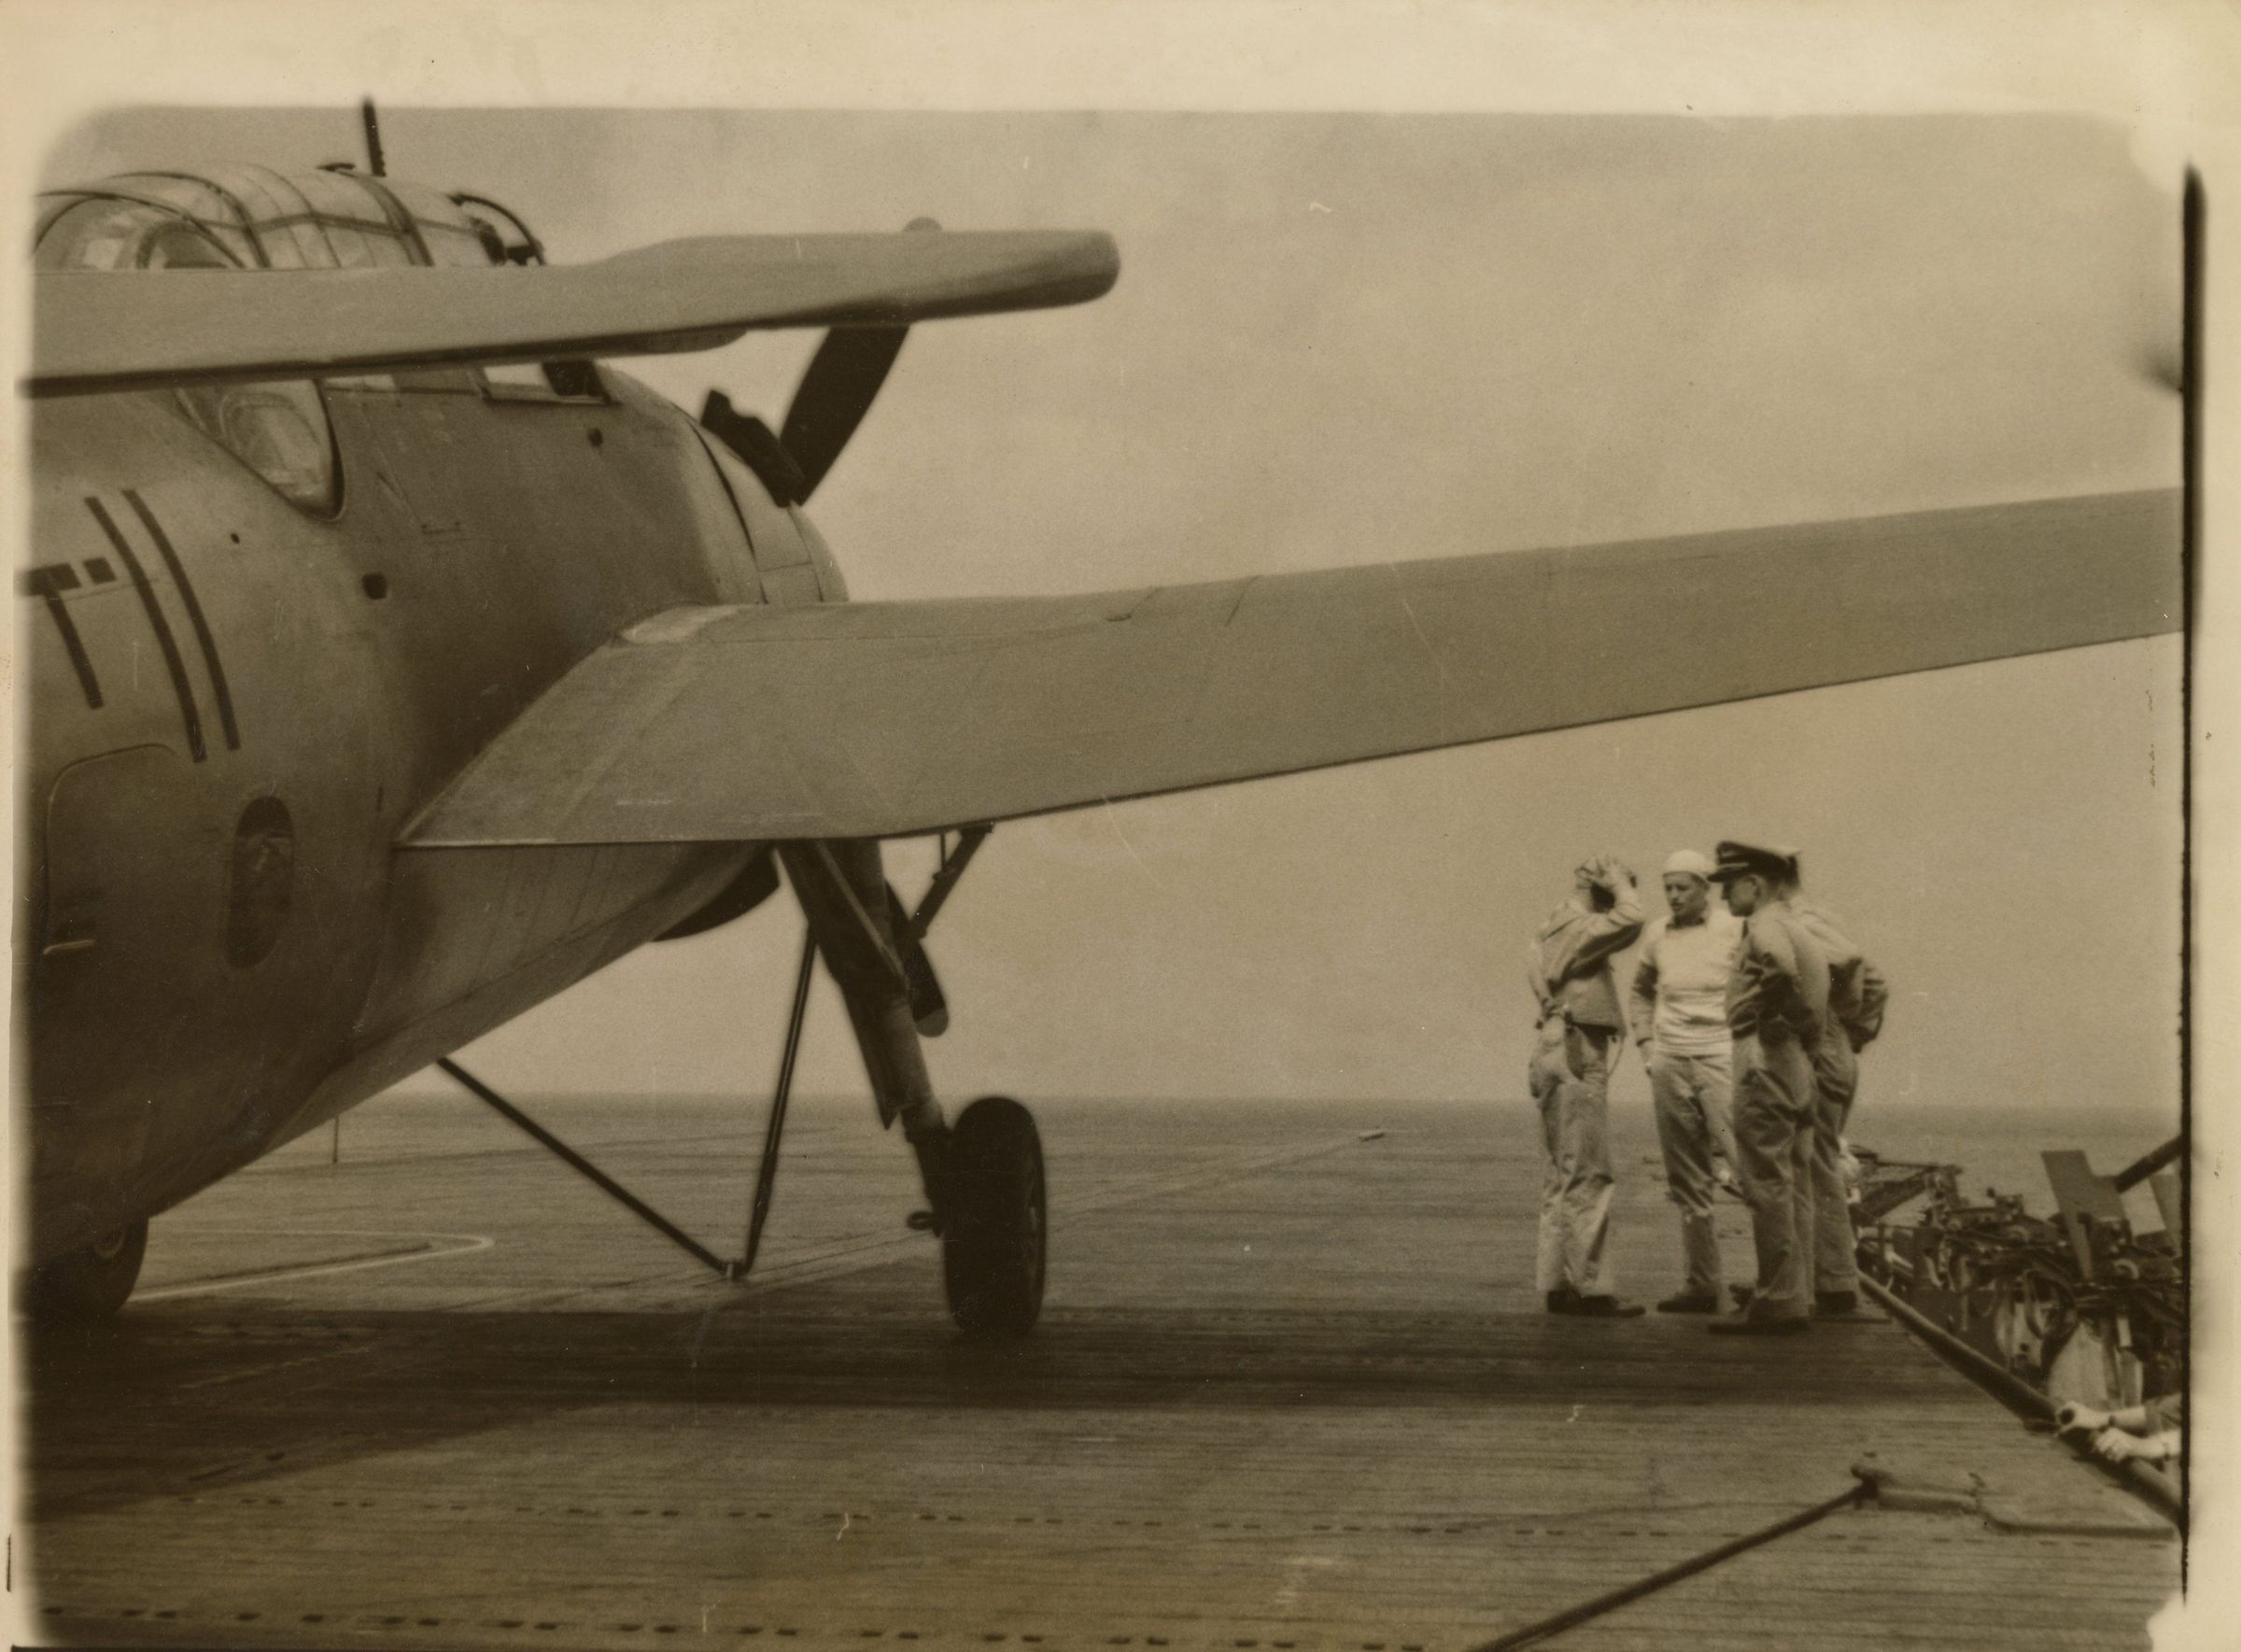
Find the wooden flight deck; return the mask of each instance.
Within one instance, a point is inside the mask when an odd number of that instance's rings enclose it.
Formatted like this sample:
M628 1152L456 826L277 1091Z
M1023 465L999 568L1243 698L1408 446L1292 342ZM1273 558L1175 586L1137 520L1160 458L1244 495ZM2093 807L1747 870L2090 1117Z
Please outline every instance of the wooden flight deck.
M2179 1546L2169 1526L1877 1319L1775 1341L1707 1337L1696 1319L1579 1321L1538 1313L1529 1275L1539 1172L1530 1111L1521 1105L1055 1103L1039 1108L1052 1183L1052 1278L1042 1328L1015 1348L963 1344L941 1311L936 1246L902 1225L916 1191L909 1158L855 1103L800 1107L757 1279L743 1288L709 1276L465 1098L386 1098L304 1141L157 1221L141 1297L113 1325L29 1337L25 1492L13 1556L20 1640L78 1644L490 1647L913 1645L929 1652L1461 1652L1842 1491L1868 1452L1924 1495L1916 1506L1852 1508L1564 1633L1563 1647L2145 1646L2147 1620L2178 1585ZM737 1251L761 1118L751 1102L538 1103L538 1114L719 1250ZM1678 1257L1647 1119L1614 1104L1621 1188L1613 1244L1628 1294L1663 1295ZM1741 1207L1721 1218L1730 1277L1748 1271Z

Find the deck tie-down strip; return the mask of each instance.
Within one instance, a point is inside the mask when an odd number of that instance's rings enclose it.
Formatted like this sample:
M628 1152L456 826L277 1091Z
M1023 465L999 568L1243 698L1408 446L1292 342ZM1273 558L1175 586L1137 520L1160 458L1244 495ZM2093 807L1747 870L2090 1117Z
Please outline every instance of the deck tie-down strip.
M1841 1509L1872 1500L1877 1495L1878 1480L1855 1465L1855 1483L1840 1493L1773 1523L1574 1606L1481 1644L1472 1652L1508 1652L1543 1644L1571 1629L1706 1570L1734 1557L1811 1525Z
M40 1617L82 1623L99 1620L156 1620L171 1623L295 1623L317 1626L500 1631L554 1633L688 1635L698 1641L712 1634L742 1641L762 1637L853 1642L937 1642L958 1645L1018 1645L1055 1652L1083 1652L1090 1647L1205 1648L1212 1652L1440 1652L1435 1644L1416 1640L1246 1636L1213 1631L1197 1636L1149 1633L1106 1634L1007 1630L928 1630L839 1623L805 1628L799 1624L719 1623L653 1617L594 1622L524 1617L488 1618L436 1616L411 1612L310 1612L134 1607L95 1611L50 1602L38 1608Z

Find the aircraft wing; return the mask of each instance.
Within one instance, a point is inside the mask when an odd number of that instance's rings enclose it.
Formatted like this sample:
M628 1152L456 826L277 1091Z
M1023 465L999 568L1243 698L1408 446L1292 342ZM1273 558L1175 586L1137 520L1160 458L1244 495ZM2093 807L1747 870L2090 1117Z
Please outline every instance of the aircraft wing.
M715 347L752 329L887 324L1082 303L1107 290L1119 274L1116 246L1099 233L968 232L880 234L739 235L669 241L589 263L520 268L412 267L294 271L41 271L34 281L32 394L65 394L451 364L649 354Z
M405 831L411 847L904 835L1542 730L2176 630L2181 619L2180 495L2175 490L2083 497L1568 549L1494 554L1063 598L673 609L630 629L584 660L497 739Z

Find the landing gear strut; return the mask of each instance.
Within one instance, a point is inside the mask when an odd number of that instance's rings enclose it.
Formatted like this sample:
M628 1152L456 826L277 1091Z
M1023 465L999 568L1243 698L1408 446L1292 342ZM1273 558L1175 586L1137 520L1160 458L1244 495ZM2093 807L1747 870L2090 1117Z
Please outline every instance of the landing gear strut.
M947 1223L942 1236L945 1292L953 1320L968 1336L994 1339L1024 1335L1038 1319L1044 1286L1047 1239L1045 1180L1038 1132L1027 1108L1008 1098L990 1095L969 1105L951 1131L947 1158Z
M778 853L829 973L843 997L883 1125L899 1122L919 1163L930 1209L911 1222L941 1236L947 1298L954 1322L969 1336L1014 1337L1030 1330L1039 1315L1045 1269L1047 1226L1043 1163L1037 1132L1026 1108L1005 1097L975 1101L951 1127L935 1096L920 1042L947 1020L918 942L986 830L976 826L944 862L920 911L906 918L884 879L877 841L839 840L781 842Z
M771 1204L773 1179L814 963L821 956L843 997L883 1126L898 1123L918 1162L928 1207L909 1219L912 1228L935 1233L942 1242L945 1292L953 1321L966 1336L992 1340L1024 1335L1039 1319L1048 1247L1045 1169L1037 1130L1026 1108L1004 1096L984 1097L971 1104L951 1127L935 1097L921 1042L947 1026L947 1008L921 943L932 920L989 828L975 826L946 852L932 886L916 911L908 913L882 873L879 843L868 840L800 840L774 846L809 924L742 1258L724 1260L449 1059L437 1066L712 1270L736 1281L749 1276Z
M29 1272L19 1297L22 1307L34 1319L44 1320L78 1320L106 1318L117 1313L128 1299L137 1280L145 1253L148 1223L143 1219L98 1241L55 1258Z

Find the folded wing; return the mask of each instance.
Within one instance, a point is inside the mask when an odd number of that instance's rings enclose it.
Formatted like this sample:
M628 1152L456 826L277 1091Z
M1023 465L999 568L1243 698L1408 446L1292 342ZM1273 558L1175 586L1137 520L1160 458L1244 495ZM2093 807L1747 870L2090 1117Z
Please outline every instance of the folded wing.
M2077 498L1560 550L1485 555L1084 597L839 605L810 609L681 608L642 624L586 658L494 742L405 833L413 846L748 840L909 834L1472 741L2175 630L2180 619L2179 495L2163 491Z
M1119 273L1117 248L1102 233L997 233L728 236L671 241L586 264L516 268L416 267L298 271L43 271L35 281L33 369L23 387L33 394L62 394L452 364L648 354L714 347L752 329L895 323L1082 303L1108 289Z

